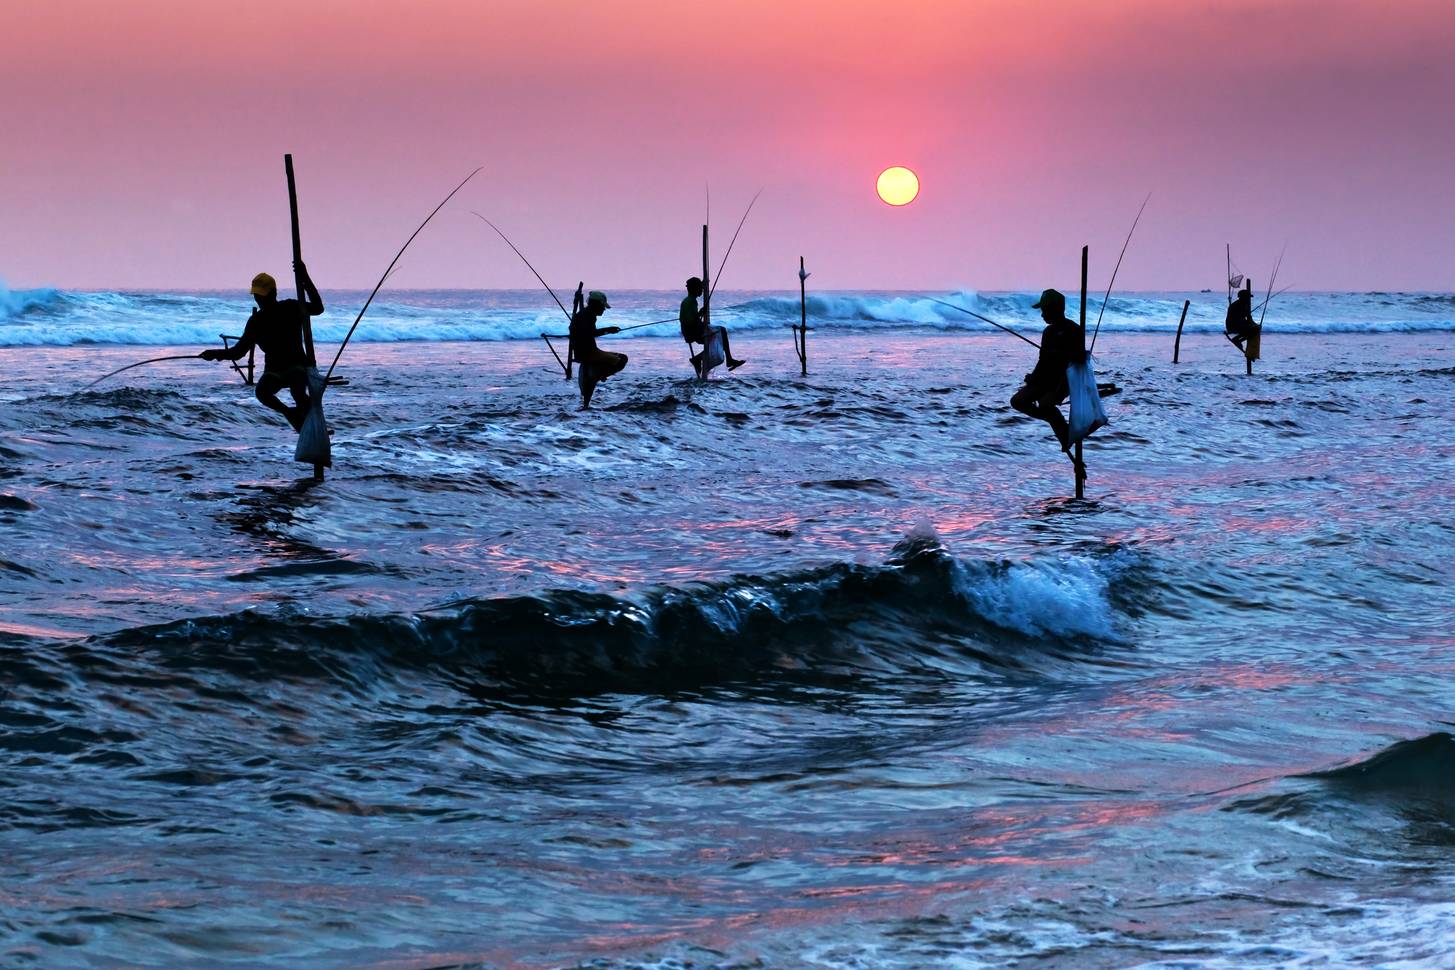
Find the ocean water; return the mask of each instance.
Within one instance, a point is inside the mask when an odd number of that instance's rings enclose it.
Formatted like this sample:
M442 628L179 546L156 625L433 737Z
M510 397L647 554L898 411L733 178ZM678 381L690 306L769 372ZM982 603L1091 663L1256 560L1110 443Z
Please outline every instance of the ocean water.
M1048 432L1006 405L1034 351L925 301L948 296L1031 332L1024 294L831 294L815 298L808 377L800 377L787 330L797 302L778 294L720 294L745 369L697 383L674 336L620 338L632 361L584 413L537 332L564 324L532 294L397 293L366 319L327 400L336 464L322 485L291 460L293 436L223 365L169 360L81 391L90 379L140 358L187 351L240 329L246 306L234 295L5 292L0 351L0 965L409 967L1448 966L1455 948L1455 585L1455 332L1450 295L1286 294L1274 302L1254 376L1219 335L1221 294L1197 295L1177 367L1169 359L1182 294L1139 294L1112 301L1096 350L1111 422L1087 444L1088 496L1080 502ZM621 293L608 323L673 317L674 294ZM321 345L345 330L358 295L329 293Z
M52 289L8 289L0 282L0 347L112 344L172 345L217 343L219 333L239 333L254 303L243 286L231 291L147 292L71 292ZM364 342L439 341L490 341L538 338L541 332L565 332L566 316L540 289L496 291L459 290L382 292L353 340ZM943 304L957 304L1024 332L1038 333L1043 325L1032 305L1039 293L958 291L936 292L834 291L808 293L809 320L841 332L879 332L912 328L963 333L995 333L994 327ZM1270 304L1264 327L1268 333L1375 333L1455 331L1455 294L1280 292ZM1226 308L1224 293L1118 293L1107 302L1101 327L1104 332L1175 332L1185 299L1191 303L1184 329L1189 333L1222 333ZM714 295L714 319L737 330L778 330L801 315L799 292L752 292L723 290ZM622 326L662 322L633 332L637 336L676 336L679 292L611 290L612 322ZM314 322L319 341L336 342L347 332L368 292L323 291L330 312ZM569 307L574 284L556 287L557 296ZM1102 306L1100 293L1088 301L1093 322ZM1077 297L1066 291L1074 314Z

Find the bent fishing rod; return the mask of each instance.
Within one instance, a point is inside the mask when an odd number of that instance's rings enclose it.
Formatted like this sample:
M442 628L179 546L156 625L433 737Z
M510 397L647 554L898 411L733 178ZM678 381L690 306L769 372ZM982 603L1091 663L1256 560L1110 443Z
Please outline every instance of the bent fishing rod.
M1031 339L1016 331L974 311L958 305L930 297L925 297L931 302L958 310L993 326L1031 345L1039 350L1041 346Z
M623 333L637 329L679 322L680 317L672 317L655 321L647 322L616 328L618 333ZM731 305L714 312L728 312L742 309L744 305ZM569 335L542 335L563 338Z
M1286 242L1281 249L1279 256L1274 265L1270 279L1267 294L1263 302L1258 325L1259 331L1261 331L1266 314L1267 307L1274 294L1273 288L1275 284L1278 271L1281 266L1282 259L1286 250Z
M750 201L733 235L721 261L719 267L708 291L707 298L709 303L716 290L726 263L740 232L743 227L750 212L764 189L760 188Z
M146 365L169 360L182 360L187 359L192 360L201 359L199 354L186 354L184 355L170 355L153 358L124 366L102 376L83 386L80 390L86 390L103 381L117 374Z
M1086 353L1090 354L1094 349L1096 338L1099 333L1099 327L1117 275L1124 256L1133 235L1147 204L1150 200L1151 193L1149 192L1133 222L1120 253L1109 282L1107 290L1099 310L1092 341Z
M551 296L553 300L567 318L568 323L574 320L572 313L567 310L554 291L520 250L496 225L477 211L471 213L491 227L524 263ZM540 334L569 380L570 374L570 351L568 346L567 360L563 361L551 342L552 335L543 332ZM568 335L555 335L559 339L570 339ZM578 285L578 297L580 289Z
M430 213L408 238L393 259L365 302L340 345L325 376L325 388L343 352L368 308L379 291L394 270L395 266L413 241L435 216L465 184L469 182L484 166L475 169L450 192Z
M472 210L472 214L487 224L499 235L524 263L547 291L569 321L572 319L572 315L564 306L554 291L519 249L495 224L478 212Z

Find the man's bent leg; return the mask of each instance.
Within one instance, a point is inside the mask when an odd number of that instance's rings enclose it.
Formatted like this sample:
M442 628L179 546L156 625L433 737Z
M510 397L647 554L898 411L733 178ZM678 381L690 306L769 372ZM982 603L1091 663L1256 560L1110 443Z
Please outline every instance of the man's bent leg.
M258 379L254 395L260 403L284 416L296 432L301 426L301 410L285 406L277 396L278 391L290 384L290 379L275 372L265 371ZM298 398L296 388L291 388L296 402ZM306 400L306 384L304 390Z
M742 365L745 361L734 357L730 348L728 330L724 327L715 327L716 331L720 334L725 357L729 370L733 370Z
M619 353L603 352L601 359L594 364L599 379L604 379L623 370L629 361L627 355Z
M1046 422L1050 425L1062 449L1066 450L1069 446L1069 429L1064 417L1055 403L1055 395L1039 396L1037 391L1028 386L1024 386L1011 397L1011 406L1019 412Z

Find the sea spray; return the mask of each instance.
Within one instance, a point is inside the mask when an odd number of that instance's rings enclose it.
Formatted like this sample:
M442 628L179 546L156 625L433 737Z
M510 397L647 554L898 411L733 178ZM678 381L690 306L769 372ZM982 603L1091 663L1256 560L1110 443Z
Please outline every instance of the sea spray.
M217 344L219 333L240 333L255 306L241 287L236 291L154 293L123 291L0 290L0 347L106 344L203 346ZM559 311L533 291L390 291L370 309L369 323L354 338L366 342L535 340L543 333L564 332ZM929 331L950 334L995 334L994 327L935 301L964 306L1034 338L1043 327L1031 293L995 293L962 289L919 293L876 292L818 292L808 297L808 319L825 337L837 332ZM1337 333L1438 332L1455 330L1455 301L1447 294L1359 294L1287 293L1274 302L1264 328L1270 333ZM1185 328L1186 333L1221 333L1225 309L1219 298L1202 294L1145 293L1116 295L1107 303L1104 332L1174 332L1184 299L1192 301ZM714 317L735 332L760 331L778 333L800 313L797 293L723 292L714 306ZM664 337L679 339L675 291L613 291L612 324L642 327L612 340ZM329 313L313 322L316 339L327 344L341 340L366 293L324 290Z

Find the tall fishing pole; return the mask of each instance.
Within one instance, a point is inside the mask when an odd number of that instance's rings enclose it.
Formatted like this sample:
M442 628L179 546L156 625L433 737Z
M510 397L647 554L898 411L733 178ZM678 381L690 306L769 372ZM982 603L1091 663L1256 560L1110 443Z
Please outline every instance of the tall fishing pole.
M1020 339L1039 350L1039 344L1016 331L976 312L955 304L933 298L925 297L931 302L955 309L972 316Z
M415 239L436 215L464 185L470 181L483 167L477 167L458 184L431 212L407 239L388 266L361 309L340 345L326 374L324 390L341 356L365 313L404 253Z
M80 390L86 390L103 381L122 372L153 363L171 360L181 360L186 359L193 360L200 359L200 355L192 354L185 355L170 355L153 358L128 365L117 369L102 376L83 386Z
M729 246L725 252L708 294L708 300L714 294L721 277L723 269L736 241L747 218L763 189L761 189L755 194L747 207L740 222L731 239Z
M1293 288L1294 283L1281 288L1267 296L1261 305L1261 310L1265 311L1270 300L1287 292Z
M1266 316L1266 309L1274 294L1273 287L1276 281L1276 277L1286 250L1286 242L1281 249L1279 256L1274 265L1269 284L1268 292L1263 303L1258 326L1260 333Z
M1118 258L1098 315L1091 344L1088 353L1093 352L1101 321L1123 258L1139 221L1151 196L1150 192L1142 204L1127 236Z
M486 223L503 239L531 271L551 296L568 320L572 320L572 315L564 306L554 291L524 255L495 224L479 213L472 210L472 214Z

